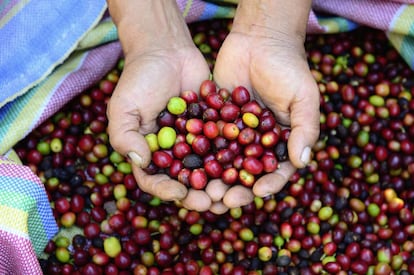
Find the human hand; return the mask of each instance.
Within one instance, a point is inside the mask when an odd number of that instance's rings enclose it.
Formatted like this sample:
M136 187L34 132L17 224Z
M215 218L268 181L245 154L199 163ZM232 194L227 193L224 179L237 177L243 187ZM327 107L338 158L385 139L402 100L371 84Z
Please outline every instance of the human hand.
M115 150L129 157L134 162L133 171L139 185L142 190L159 197L164 200L179 200L184 198L187 192L186 188L180 183L171 179L166 175L161 174L150 176L141 169L147 167L151 160L151 153L144 137L147 133L152 133L158 130L156 121L157 117L167 104L169 98L176 96L183 90L198 88L200 82L208 77L210 72L208 66L196 47L190 46L186 48L176 49L171 48L144 51L136 56L126 56L124 69L117 86L108 105L108 118L109 122L108 131L111 143Z
M211 207L220 211L245 205L253 201L254 196L264 196L277 193L287 182L296 169L305 166L311 157L311 148L319 136L319 91L308 67L304 47L307 23L312 2L311 0L297 0L285 1L281 0L259 1L239 0L233 23L232 30L226 39L219 52L215 65L213 76L218 86L232 90L237 86L243 86L251 90L251 96L274 113L279 124L291 128L288 144L289 161L281 162L279 168L273 173L267 174L258 179L252 189L237 185L229 188L219 179L208 183L206 190L214 202Z
M203 58L195 47L187 47L189 48L171 51L170 49L145 52L135 57L126 56L125 66L113 95L108 105L108 118L109 122L108 131L111 143L115 150L131 159L133 173L139 186L143 191L156 196L165 201L178 201L183 207L194 210L203 211L209 210L217 214L226 212L229 208L223 204L221 192L229 187L219 180L213 180L208 185L207 191L201 190L189 189L181 183L171 178L166 174L159 174L151 175L146 173L145 169L151 161L151 153L144 135L158 131L157 118L171 97L179 95L180 91L187 90L198 91L201 82L206 79L210 72ZM247 193L246 200L251 201L251 193ZM239 193L238 200L243 196Z
M187 196L187 187L164 174L149 175L142 169L148 166L151 160L151 153L144 135L158 131L156 120L158 115L165 107L169 99L184 90L198 90L200 83L209 77L210 73L209 67L199 50L195 47L188 29L174 1L132 1L128 2L108 1L109 8L114 21L117 26L120 39L125 55L125 63L123 71L116 88L108 104L108 132L111 144L115 150L131 159L133 172L139 186L142 190L166 201L181 200ZM198 194L199 205L188 204L193 209L208 208L212 202L205 193L191 192ZM147 11L137 19L135 15L143 10Z
M209 78L210 74L209 67L201 54L194 44L187 27L174 1L130 1L124 2L108 0L109 9L117 28L125 56L125 65L117 86L108 104L108 132L111 144L116 151L129 157L132 162L132 169L139 187L144 191L166 201L176 201L189 209L200 211L210 210L215 213L223 213L228 209L220 200L212 200L207 191L190 189L165 174L148 175L144 170L151 161L151 153L144 135L153 133L158 130L156 119L171 97L178 96L181 91L189 90L198 91L202 81ZM137 19L135 15L143 10L147 11ZM214 186L214 182L209 186Z
M297 168L305 167L311 156L311 148L318 138L319 132L319 92L314 79L310 72L306 59L303 41L281 34L277 38L273 37L259 36L249 33L232 31L228 36L219 52L215 66L214 78L219 87L224 87L231 90L237 86L244 86L251 92L251 96L263 105L269 108L274 114L279 124L290 127L291 131L288 142L289 161L282 162L277 170L258 179L252 190L246 188L243 192L244 196L249 192L261 197L279 192ZM230 208L241 206L247 202L238 200L241 190L239 188L236 193L231 187L224 196L223 201Z

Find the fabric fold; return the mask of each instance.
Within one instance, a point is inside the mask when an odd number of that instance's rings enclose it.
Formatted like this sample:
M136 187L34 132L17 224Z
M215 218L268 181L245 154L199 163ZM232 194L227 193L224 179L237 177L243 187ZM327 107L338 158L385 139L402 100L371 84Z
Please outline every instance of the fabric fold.
M0 107L24 93L49 75L57 65L61 64L77 46L78 42L85 36L88 31L98 23L106 8L105 0L93 1L80 1L60 0L51 2L42 0L38 1L5 1L2 13L17 11L14 15L4 16L0 19L0 36L3 41L0 45L0 91Z

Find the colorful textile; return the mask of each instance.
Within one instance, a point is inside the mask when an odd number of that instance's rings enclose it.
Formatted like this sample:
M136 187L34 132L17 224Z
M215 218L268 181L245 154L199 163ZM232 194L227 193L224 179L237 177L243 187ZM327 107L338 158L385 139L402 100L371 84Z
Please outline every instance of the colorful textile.
M414 68L414 0L396 0L392 1L378 0L333 0L329 1L319 0L313 0L313 13L322 12L328 14L336 15L336 17L320 17L318 22L322 28L322 33L331 32L337 32L346 31L354 28L358 25L362 25L381 30L385 32L393 45L413 70Z
M0 75L5 76L0 79L0 85L2 92L0 96L0 104L14 99L36 84L50 74L56 64L62 63L73 50L78 42L98 21L105 10L105 1L101 0L91 4L85 1L78 2L62 0L63 1L4 1L0 7L0 37L6 38L7 43L0 43ZM14 14L9 14L14 10Z
M0 3L0 106L0 156L0 193L0 274L41 274L36 258L46 243L58 230L49 206L46 193L40 182L28 168L9 161L13 156L12 147L46 119L61 108L64 104L103 77L115 64L122 53L117 37L116 28L105 12L106 4L104 0L92 1L48 0L5 0ZM408 64L414 69L414 4L414 0L387 1L383 0L314 0L308 23L307 33L333 33L350 31L361 25L383 30ZM220 1L176 0L188 23L213 18L232 18L235 11L235 5L220 5L220 3L237 3L235 0Z
M42 252L47 241L55 235L58 229L51 210L48 198L45 194L45 190L43 184L40 180L29 168L0 157L0 255L0 274L41 274L36 255L38 255Z

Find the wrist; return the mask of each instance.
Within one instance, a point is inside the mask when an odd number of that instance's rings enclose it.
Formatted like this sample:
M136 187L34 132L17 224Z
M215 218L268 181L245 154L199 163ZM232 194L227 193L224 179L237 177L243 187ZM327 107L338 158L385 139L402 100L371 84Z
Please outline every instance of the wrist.
M162 0L158 1L148 0L122 1L108 0L108 5L110 13L117 27L118 33L125 55L131 52L138 53L145 51L149 49L153 50L169 48L178 49L189 45L193 45L192 39L186 23L177 5L175 0Z
M303 43L305 38L308 19L311 6L311 0L292 0L288 1L278 0L240 0L237 9L233 24L232 31L246 34L250 36L268 38L279 40L283 40Z

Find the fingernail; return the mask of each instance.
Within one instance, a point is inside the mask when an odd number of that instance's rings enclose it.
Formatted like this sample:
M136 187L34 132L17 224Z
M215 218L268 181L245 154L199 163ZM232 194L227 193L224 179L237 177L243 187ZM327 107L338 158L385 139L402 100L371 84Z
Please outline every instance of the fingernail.
M143 166L142 165L142 157L140 157L137 153L133 152L130 152L127 154L130 159L131 159L133 163L139 167Z
M309 163L310 159L311 152L311 148L309 147L305 147L304 150L303 150L300 158L302 162L306 165Z

